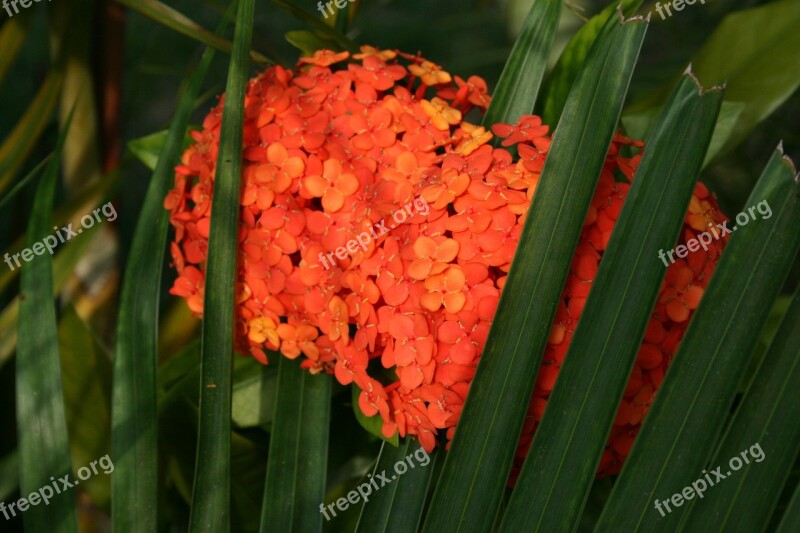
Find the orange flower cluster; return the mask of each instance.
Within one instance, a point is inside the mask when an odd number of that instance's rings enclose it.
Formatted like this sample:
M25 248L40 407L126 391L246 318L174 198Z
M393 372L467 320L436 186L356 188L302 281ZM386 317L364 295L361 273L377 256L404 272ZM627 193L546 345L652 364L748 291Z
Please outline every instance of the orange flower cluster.
M380 415L383 435L415 435L427 450L435 448L438 435L452 436L477 365L549 146L548 129L537 116L523 116L516 125L498 124L491 129L507 146L516 145L518 156L491 146L492 132L463 120L472 111L489 105L486 82L475 76L465 80L418 56L363 47L358 55L322 51L303 59L294 71L273 67L249 82L246 93L237 302L237 348L266 364L266 349L293 359L303 355L302 366L313 372L333 373L339 382L360 387L358 406L366 416ZM697 252L671 265L601 466L601 474L618 469L713 269L723 241L715 241L708 252ZM641 148L642 144L616 135L606 162L549 340L518 453L523 458L551 390L612 229L641 155L628 158L619 153L623 145ZM223 101L207 115L176 170L175 186L164 201L177 235L170 251L179 276L170 292L184 298L195 315L202 316L205 262ZM706 190L698 185L685 226L687 239L722 220ZM362 247L343 249L357 235L384 223L386 230ZM341 260L328 269L319 259L333 251Z

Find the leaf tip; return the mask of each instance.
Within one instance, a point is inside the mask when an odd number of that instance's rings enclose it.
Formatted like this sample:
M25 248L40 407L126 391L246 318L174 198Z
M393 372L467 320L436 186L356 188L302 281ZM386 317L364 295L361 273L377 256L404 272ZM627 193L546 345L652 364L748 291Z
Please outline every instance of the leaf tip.
M794 175L794 180L796 183L800 183L800 175L794 162L785 152L783 144L783 140L780 140L778 145L776 149L780 154L782 159L787 163L791 171Z
M695 84L697 86L699 95L703 95L710 92L722 92L726 89L727 85L727 80L721 84L717 84L707 88L704 88L702 84L698 78L697 78L692 69L692 65L690 62L683 74L684 76L688 76Z
M645 16L632 16L626 19L621 3L617 5L617 14L619 18L621 24L632 22L642 22L649 23L651 18L651 13L649 13Z

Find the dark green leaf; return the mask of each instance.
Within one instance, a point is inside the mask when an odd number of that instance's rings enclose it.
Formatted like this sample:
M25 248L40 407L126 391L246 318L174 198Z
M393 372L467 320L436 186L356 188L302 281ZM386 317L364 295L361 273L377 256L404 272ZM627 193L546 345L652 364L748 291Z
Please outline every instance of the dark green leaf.
M498 122L514 123L523 115L532 113L547 64L561 12L562 0L536 0L533 4L504 68L493 93L491 103L484 116L483 123L486 128Z
M674 531L687 508L674 508L663 517L655 507L655 499L665 500L700 478L711 457L742 378L770 311L800 247L800 188L793 165L779 149L770 160L746 205L765 218L757 219L749 214L738 215L743 222L731 221L731 239L694 315L637 438L598 524L600 530L611 528L629 531Z
M703 91L691 75L687 73L667 105L650 140L605 252L575 333L503 519L502 528L508 530L565 531L574 529L578 522L614 421L668 266L658 258L663 249L671 249L677 240L702 162L711 137L722 97L721 90Z
M233 49L227 81L212 202L212 213L208 249L202 331L200 418L196 464L189 530L194 533L199 532L227 533L230 529L230 465L233 349L234 344L235 284L237 272L239 216L239 193L241 185L244 99L248 74L248 52L253 34L254 0L240 0L237 14Z
M791 533L796 532L800 523L800 484L795 489L793 495L777 529L775 533Z
M51 220L56 183L63 146L72 118L72 113L59 137L55 157L51 159L38 186L27 230L27 249L39 244L42 248L40 255L22 267L20 278L20 301L16 366L17 423L21 495L26 496L46 486L50 488L52 480L71 475L72 471L62 386L55 306L53 293L52 255L45 250L40 241L47 236L54 239ZM55 529L67 532L77 532L77 513L74 490L54 495L50 489L50 504L30 506L23 514L25 530L35 532Z
M355 489L361 494L367 494L360 499L364 502L356 531L366 533L381 533L390 532L403 533L418 530L429 487L439 452L438 448L428 455L415 438L406 438L398 447L384 442L373 472ZM404 465L404 473L400 474L398 465ZM392 480L384 486L384 479Z
M641 4L643 0L623 0L619 2L614 2L597 15L591 18L572 38L560 56L556 65L543 86L543 110L542 114L543 122L550 125L554 128L558 123L567 98L579 72L583 67L590 50L605 24L616 15L617 6L621 5L626 15L631 16Z
M261 531L299 531L308 532L321 530L323 517L320 510L325 495L331 394L331 377L325 374L313 375L300 367L299 363L278 355L278 383L270 442L266 480L261 517Z
M309 24L313 29L317 33L321 36L337 43L341 49L353 52L359 49L356 43L321 20L316 16L288 0L268 0L273 4L277 6L291 14L295 17Z
M211 48L230 54L233 46L231 42L221 37L220 32L212 33L173 8L157 0L114 0L117 2L171 29L189 37ZM253 62L264 64L275 62L258 52L251 50L248 55Z
M158 335L159 295L163 261L167 238L168 214L162 205L171 185L174 165L179 159L179 153L192 108L215 51L209 47L205 52L182 93L162 151L152 177L138 221L122 283L114 365L112 424L112 449L116 467L113 482L112 516L117 531L152 531L156 530L158 505L157 476L158 459L156 378Z
M91 331L71 305L64 313L59 324L59 342L61 350L62 375L67 425L69 432L73 463L78 469L109 453L110 441L111 383L112 370L110 356L100 347ZM81 486L91 497L94 504L102 508L108 508L111 496L111 477L107 475L95 475L82 482Z
M757 373L754 381L745 394L720 446L711 462L712 467L722 465L724 469L733 469L734 457L742 467L717 487L709 488L702 499L695 499L685 522L693 528L701 530L722 529L735 527L743 531L758 531L768 522L800 449L800 398L800 293L797 293Z
M616 18L611 20L589 55L586 68L580 74L564 110L564 125L554 139L528 213L513 263L482 355L424 525L424 531L490 530L495 519L533 388L540 358L545 346L573 255L617 122L633 69L647 26L641 19L623 22Z

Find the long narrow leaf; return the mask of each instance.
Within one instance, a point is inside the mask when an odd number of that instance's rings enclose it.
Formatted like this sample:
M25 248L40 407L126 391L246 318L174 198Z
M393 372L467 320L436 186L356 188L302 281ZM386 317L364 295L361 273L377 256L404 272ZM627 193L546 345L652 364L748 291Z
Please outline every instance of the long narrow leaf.
M221 37L217 34L211 32L175 9L157 0L114 0L117 2L173 30L219 51L230 54L234 45L228 40ZM252 61L263 64L274 63L273 60L256 51L252 50L248 53Z
M31 16L31 12L26 10L16 16L5 22L0 30L0 49L3 53L0 57L0 80L3 80L5 76L21 48L28 30Z
M52 257L39 239L52 234L51 217L60 157L71 119L71 115L59 138L56 150L37 189L27 230L27 246L38 256L22 267L20 286L19 336L16 363L16 387L18 442L20 475L20 492L25 497L52 483L52 479L59 479L72 473L62 386L55 306L53 292ZM77 513L74 490L54 497L48 504L32 506L23 513L25 530L35 532L55 529L66 532L77 531Z
M715 454L713 465L729 464L736 456L741 463L743 453L747 461L731 480L709 489L702 500L696 500L686 520L691 527L702 530L733 527L746 531L757 531L767 524L800 449L800 387L800 292L797 292L779 330L759 368L754 381L744 396L721 446Z
M659 511L657 503L666 501L703 475L731 406L751 355L777 296L800 247L800 185L795 179L796 172L780 146L765 169L746 205L767 218L751 219L749 213L742 213L731 223L733 234L660 388L597 526L600 531L611 528L629 531L673 531L686 510L681 495Z
M498 122L516 122L521 115L532 113L547 65L561 13L562 0L536 0L531 8L522 29L506 62L483 120L484 126L490 126Z
M554 68L543 85L542 92L542 115L544 123L555 126L559 120L566 101L578 73L583 66L591 47L608 21L616 16L617 5L621 6L626 15L631 16L641 4L643 0L621 0L621 2L613 2L600 13L591 18L571 39L561 54Z
M721 90L703 91L691 74L687 73L666 108L650 141L610 240L539 427L504 517L502 528L509 531L520 530L550 531L574 529L589 492L619 405L635 361L666 270L658 256L660 249L670 249L677 239L706 150L709 144L722 98Z
M800 525L800 483L796 488L787 508L784 513L780 523L775 533L792 533L797 531L798 525Z
M641 18L623 22L614 19L609 23L593 49L566 107L564 125L554 139L526 220L510 272L482 355L424 525L424 531L489 531L495 519L535 381L536 374L579 236L617 121L647 25Z
M163 201L169 189L173 166L177 162L183 138L195 100L214 55L213 48L207 48L181 96L164 145L150 182L131 246L130 257L122 284L114 364L112 436L112 453L117 466L113 481L112 514L116 531L153 531L157 525L157 466L158 462L156 380L160 281L167 237L168 213L163 208ZM226 26L223 21L220 31Z
M253 34L254 0L241 0L238 8L233 50L229 70L224 104L217 166L213 192L212 211L207 263L202 334L200 416L196 465L189 530L193 532L206 531L216 533L226 533L230 528L230 474L232 363L234 341L235 287L238 251L239 195L241 182L244 100L248 70L248 52Z
M364 502L355 533L385 533L392 532L401 533L417 531L439 453L438 448L428 455L415 439L406 438L398 447L384 441L375 467L369 479L359 486L361 492L372 492L372 487L378 487ZM396 474L399 469L396 465L404 463L411 466L404 466L405 473L401 475ZM391 477L388 485L384 486Z
M58 102L61 87L63 80L63 71L59 67L50 71L33 100L10 134L0 146L0 191L4 190L13 179L16 173L24 163L39 140Z
M262 532L321 531L323 516L319 510L325 494L331 397L331 377L324 374L315 376L300 367L299 362L290 360L280 355L276 355L278 367L277 395L274 410L260 528Z
M295 17L309 24L321 36L335 41L344 49L352 52L357 51L359 47L355 42L343 35L311 13L287 0L268 0L273 4L281 8L290 13Z

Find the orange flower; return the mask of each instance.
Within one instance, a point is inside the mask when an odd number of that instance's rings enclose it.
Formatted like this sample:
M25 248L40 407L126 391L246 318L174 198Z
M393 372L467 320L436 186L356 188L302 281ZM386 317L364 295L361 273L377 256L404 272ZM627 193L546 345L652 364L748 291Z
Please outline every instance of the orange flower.
M341 163L335 159L327 159L324 164L323 176L315 175L307 176L303 183L303 191L314 197L321 197L324 209L329 212L336 212L342 208L346 197L352 195L358 190L359 184L355 175L350 173L344 173Z
M422 82L428 86L443 84L451 82L452 78L450 74L441 69L441 67L429 61L423 60L421 64L419 65L414 64L409 66L409 71L414 75L421 78Z
M491 129L520 155L489 145L493 133L461 119L475 107L485 109L490 100L485 81L476 76L454 79L437 65L413 55L364 47L355 56L323 50L301 60L294 70L273 66L248 84L245 100L242 186L236 302L236 349L266 364L266 350L277 350L313 373L332 373L341 384L359 387L358 407L366 416L380 416L383 437L414 435L427 451L452 438L491 325L550 145L549 129L538 116L524 115L514 124L494 124ZM642 142L614 135L571 266L545 350L510 478L513 483L543 414L630 185L638 165L642 153L619 155L643 148ZM728 239L724 237L672 264L668 270L599 467L599 476L618 472ZM163 202L176 232L170 251L178 276L170 292L185 299L192 312L201 317L212 198L223 106L222 99L204 120L175 170L175 185ZM725 221L708 190L698 184L685 219L681 243Z
M461 112L452 108L443 100L435 96L432 101L422 100L421 105L423 110L431 119L433 126L440 130L449 130L450 126L457 124L461 121Z

